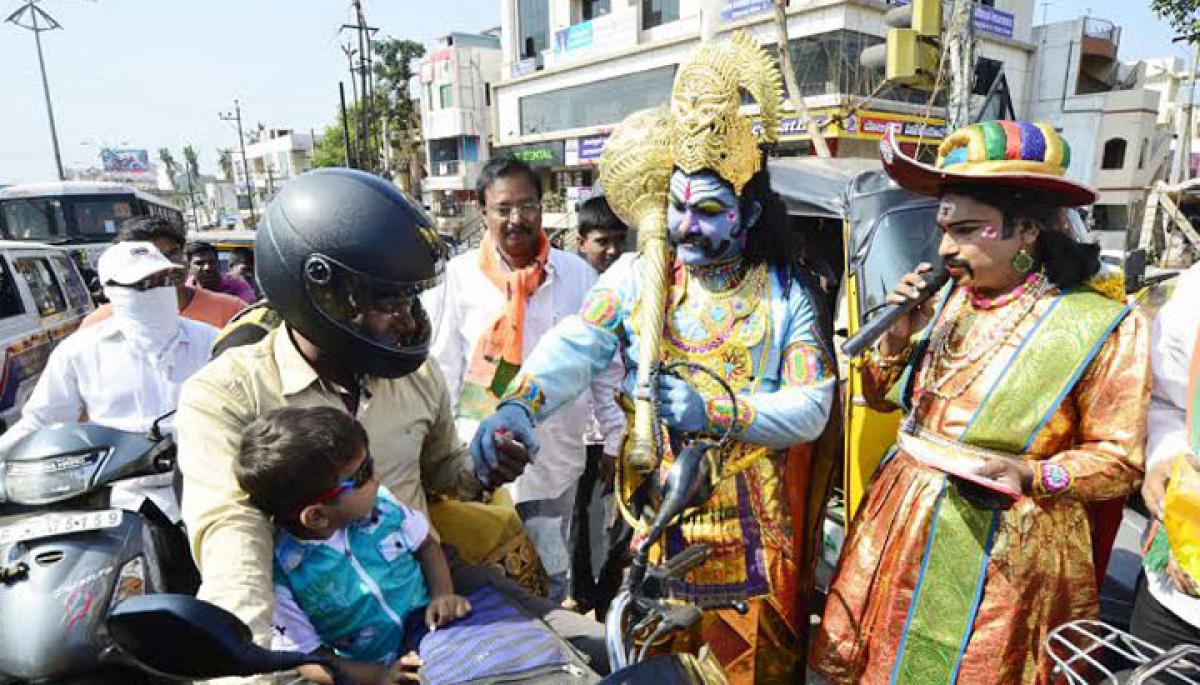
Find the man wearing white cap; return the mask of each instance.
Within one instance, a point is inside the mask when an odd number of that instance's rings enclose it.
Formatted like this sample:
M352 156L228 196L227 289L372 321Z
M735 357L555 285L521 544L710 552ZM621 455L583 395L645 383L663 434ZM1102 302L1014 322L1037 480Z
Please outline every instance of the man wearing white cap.
M207 362L218 329L179 316L175 285L184 275L182 267L166 259L151 242L120 242L107 249L98 260L97 272L115 314L108 319L72 334L53 350L19 421L0 437L0 456L6 453L20 438L52 424L85 420L119 430L146 431L157 418L175 409L182 383ZM173 524L180 521L179 505L171 489L170 473L126 481L113 489L112 505L137 511L148 498Z

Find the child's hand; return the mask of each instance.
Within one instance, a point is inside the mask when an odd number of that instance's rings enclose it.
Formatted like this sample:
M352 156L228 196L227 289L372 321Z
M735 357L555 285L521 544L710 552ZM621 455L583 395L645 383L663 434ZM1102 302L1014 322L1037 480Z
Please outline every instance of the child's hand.
M414 652L409 652L394 663L389 671L387 685L392 685L396 683L419 682L419 677L418 670L423 664L423 660Z
M425 614L426 624L432 632L438 627L444 626L456 619L466 616L471 611L471 605L467 599L457 594L448 593L433 597L430 601Z

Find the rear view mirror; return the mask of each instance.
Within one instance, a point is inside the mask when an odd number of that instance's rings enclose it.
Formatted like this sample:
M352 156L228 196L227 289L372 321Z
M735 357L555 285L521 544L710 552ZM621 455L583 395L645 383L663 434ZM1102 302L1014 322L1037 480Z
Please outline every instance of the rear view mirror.
M187 595L154 594L131 597L115 607L106 622L115 643L147 669L162 675L182 679L206 679L229 676L246 676L290 670L308 663L324 663L323 658L297 653L268 651L253 643L250 629L234 615L216 606Z

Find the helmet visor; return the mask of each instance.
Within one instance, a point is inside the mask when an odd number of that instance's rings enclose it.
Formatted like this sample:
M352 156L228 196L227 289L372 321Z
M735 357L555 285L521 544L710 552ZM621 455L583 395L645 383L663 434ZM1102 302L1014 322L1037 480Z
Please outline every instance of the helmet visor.
M444 263L438 260L435 277L423 281L397 282L377 279L352 269L324 255L314 253L305 261L304 279L310 300L321 314L347 333L386 351L401 353L424 352L435 334L442 307L435 307L432 313L422 304L423 294L430 290L439 293L444 289L435 287L440 283Z

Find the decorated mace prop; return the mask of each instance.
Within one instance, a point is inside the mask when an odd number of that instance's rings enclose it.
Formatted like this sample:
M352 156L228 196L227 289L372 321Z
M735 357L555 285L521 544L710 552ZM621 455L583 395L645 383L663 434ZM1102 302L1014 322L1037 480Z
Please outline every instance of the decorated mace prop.
M612 210L625 223L636 228L641 259L640 307L638 324L640 339L637 363L637 380L634 393L633 443L627 457L628 465L637 471L646 472L656 467L659 457L656 445L658 419L655 401L659 350L666 312L666 305L673 251L667 240L667 195L673 166L672 149L672 124L667 108L661 107L636 112L625 119L609 137L600 161L600 180Z

